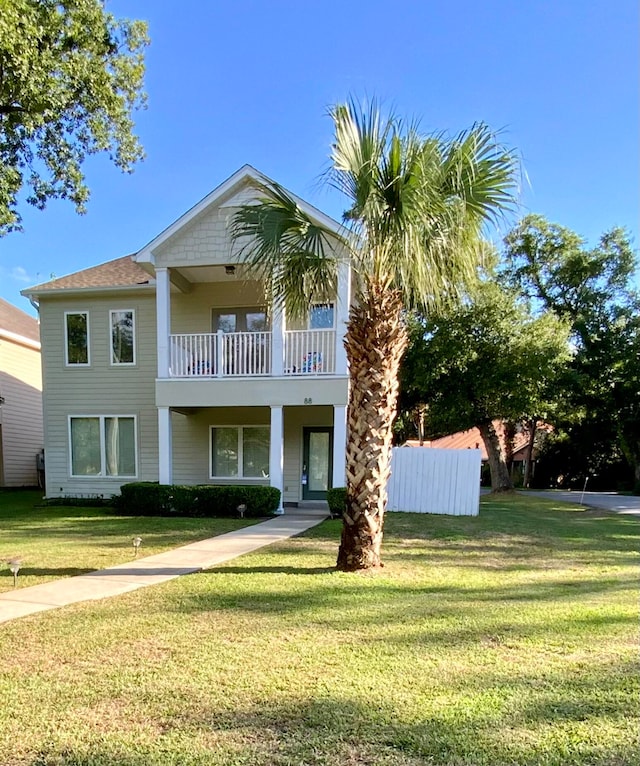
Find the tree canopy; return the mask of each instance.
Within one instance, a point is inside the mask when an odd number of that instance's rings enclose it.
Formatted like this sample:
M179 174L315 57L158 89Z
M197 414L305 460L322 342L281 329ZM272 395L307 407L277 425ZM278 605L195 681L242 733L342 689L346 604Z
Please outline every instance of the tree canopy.
M431 315L414 315L411 325L411 343L401 368L401 409L406 413L420 407L426 407L425 428L432 437L478 427L488 453L494 491L512 488L506 465L506 459L492 424L496 420L519 422L548 421L557 406L559 379L569 359L568 325L550 312L534 317L513 291L502 288L490 274L480 282L462 305Z
M42 209L50 198L70 199L82 213L89 196L82 165L89 155L105 152L119 169L129 172L144 153L133 131L132 112L143 105L144 49L148 42L146 24L140 21L119 20L106 11L102 0L2 0L0 19L0 235L20 227L19 198L24 191L28 203Z
M560 420L561 432L557 438L552 464L568 466L562 472L567 480L581 484L586 476L609 475L604 484L609 488L614 480L612 470L623 455L635 474L635 480L640 490L640 299L636 285L637 259L628 236L623 229L617 228L603 234L595 248L589 248L581 237L567 228L548 222L540 216L527 216L505 239L503 278L521 292L535 309L552 311L570 322L576 351L572 363L572 378L566 415Z

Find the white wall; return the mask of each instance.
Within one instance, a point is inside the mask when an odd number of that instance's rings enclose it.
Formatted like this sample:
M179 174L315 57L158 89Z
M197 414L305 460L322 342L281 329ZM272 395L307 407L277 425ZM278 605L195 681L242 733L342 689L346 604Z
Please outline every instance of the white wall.
M479 510L481 450L444 450L425 447L400 447L393 449L391 477L388 486L388 510L455 515L477 515Z

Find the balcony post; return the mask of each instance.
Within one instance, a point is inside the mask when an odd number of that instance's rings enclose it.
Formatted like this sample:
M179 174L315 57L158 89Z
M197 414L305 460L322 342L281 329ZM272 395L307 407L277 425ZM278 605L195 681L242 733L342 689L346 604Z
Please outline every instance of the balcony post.
M285 315L283 302L278 295L273 290L272 295L272 332L271 355L271 376L282 376L284 372L285 329Z
M224 333L222 330L218 330L216 334L216 373L217 377L223 377L226 367L226 363L224 345Z
M159 484L172 484L172 434L171 411L169 407L158 407L158 452Z
M284 483L283 462L283 440L284 436L283 419L283 406L276 406L274 405L270 407L270 437L269 468L270 486L280 490L280 501L279 506L275 513L278 515L284 515L283 502Z
M350 266L348 261L345 260L340 262L338 269L338 276L336 310L335 367L335 375L347 375L348 371L347 366L347 356L343 341L349 316L349 310L351 301L350 288Z
M344 405L334 405L334 423L333 446L332 487L341 487L345 486L346 476L346 430L347 422L346 415L347 407Z
M156 281L156 315L157 337L157 370L158 378L168 378L170 365L169 350L171 321L170 314L170 285L168 268L161 267L155 269Z

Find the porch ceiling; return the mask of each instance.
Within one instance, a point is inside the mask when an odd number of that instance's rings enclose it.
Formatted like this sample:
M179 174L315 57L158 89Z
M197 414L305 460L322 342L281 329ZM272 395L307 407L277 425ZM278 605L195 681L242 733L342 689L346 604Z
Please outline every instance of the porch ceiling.
M227 282L231 283L248 279L246 266L233 264L227 264L234 267L234 273L230 274L226 273L227 265L189 266L171 267L171 273L177 272L184 279L191 283Z

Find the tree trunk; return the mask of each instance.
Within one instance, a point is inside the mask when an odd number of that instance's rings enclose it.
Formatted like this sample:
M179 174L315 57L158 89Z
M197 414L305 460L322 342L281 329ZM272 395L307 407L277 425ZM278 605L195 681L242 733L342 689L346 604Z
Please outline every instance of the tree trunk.
M525 460L526 460L523 481L523 488L529 488L532 475L532 469L534 445L537 429L537 419L533 418L526 423L529 434L529 442L527 446Z
M491 421L488 421L479 425L480 432L487 451L491 476L491 484L493 493L513 491L513 484L511 480L502 447L499 440L498 435Z
M346 464L347 486L347 507L343 517L342 537L336 567L346 572L381 566L380 554L387 497L387 482L389 477L392 443L392 426L396 413L398 390L398 372L401 358L409 341L402 317L403 305L399 291L387 289L375 283L365 285L359 304L352 307L345 340L350 372L350 383L347 425L347 447Z

